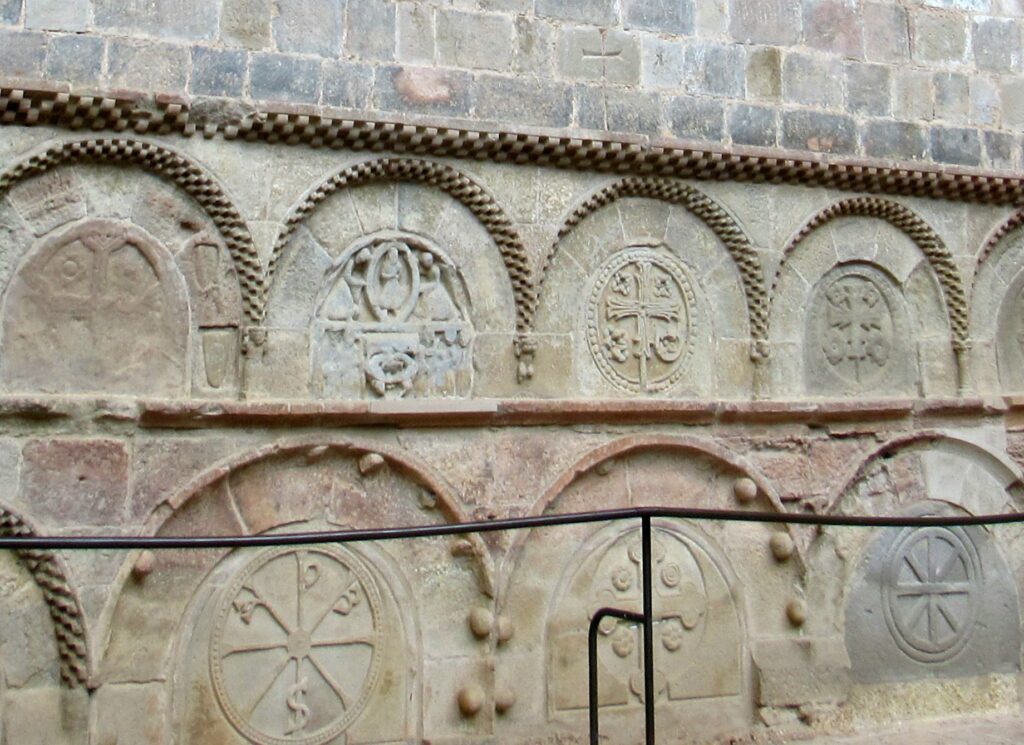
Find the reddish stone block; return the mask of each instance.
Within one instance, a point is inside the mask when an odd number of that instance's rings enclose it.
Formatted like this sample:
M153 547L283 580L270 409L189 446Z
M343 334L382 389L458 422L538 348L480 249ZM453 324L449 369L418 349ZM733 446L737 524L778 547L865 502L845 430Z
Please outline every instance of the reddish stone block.
M69 526L116 526L123 522L128 490L128 453L124 443L116 440L86 439L31 440L23 449L23 471L21 483L21 498L31 511L33 517L57 529Z

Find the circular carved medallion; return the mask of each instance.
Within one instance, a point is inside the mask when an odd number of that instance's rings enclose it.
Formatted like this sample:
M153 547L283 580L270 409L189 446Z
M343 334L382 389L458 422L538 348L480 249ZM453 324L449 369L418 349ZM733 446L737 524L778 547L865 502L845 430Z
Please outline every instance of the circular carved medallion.
M974 630L982 587L980 563L975 546L964 533L940 527L910 530L896 542L889 557L884 584L884 598L883 607L888 627L900 649L910 657L921 662L940 662L953 658L968 643Z
M216 696L228 719L246 738L262 745L319 745L332 739L348 728L367 703L380 672L380 599L371 576L352 553L341 548L317 548L304 549L282 548L266 551L249 563L224 590L220 599L211 642L211 672Z
M657 392L669 389L679 381L685 372L684 365L692 345L694 294L682 266L668 254L644 247L632 247L616 254L602 267L594 283L587 314L587 336L589 349L599 369L612 384L631 392Z

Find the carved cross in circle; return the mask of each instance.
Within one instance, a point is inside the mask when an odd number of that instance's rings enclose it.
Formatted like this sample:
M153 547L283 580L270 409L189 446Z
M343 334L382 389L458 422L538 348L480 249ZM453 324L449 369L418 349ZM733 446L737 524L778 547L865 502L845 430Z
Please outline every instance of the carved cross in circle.
M588 339L592 354L602 372L615 384L628 390L648 392L667 389L682 376L681 366L691 344L691 317L692 292L684 272L672 257L648 248L637 247L621 252L606 264L595 283L588 315Z
M912 532L897 548L890 563L887 612L895 638L911 656L934 662L936 656L947 658L960 649L973 629L980 575L973 549L957 534L942 528L930 528Z
M378 654L377 601L368 576L353 563L331 552L312 550L279 550L255 562L227 589L213 641L211 664L217 694L230 721L251 740L258 743L290 743L314 745L328 741L345 729L363 706L376 677Z

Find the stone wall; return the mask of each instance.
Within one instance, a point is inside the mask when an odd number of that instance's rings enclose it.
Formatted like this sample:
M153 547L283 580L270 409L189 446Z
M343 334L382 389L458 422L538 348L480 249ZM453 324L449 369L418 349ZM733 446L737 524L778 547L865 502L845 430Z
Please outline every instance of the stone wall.
M765 0L755 3L742 0L342 0L3 0L0 4L0 68L6 77L67 82L84 89L119 89L294 103L577 131L613 131L704 142L1010 169L1020 169L1024 106L1023 5L1017 0Z
M0 533L7 535L255 535L312 530L429 525L644 505L827 515L982 515L1024 511L1024 206L1016 103L1022 11L1012 2L811 4L587 2L393 3L48 3L0 1L0 233ZM586 626L601 605L639 610L638 526L625 522L454 537L264 550L34 551L0 556L0 745L515 743L529 745L586 741ZM866 729L923 717L1020 715L1024 530L1015 525L905 530L659 519L653 528L658 741L773 742ZM628 624L600 625L601 726L611 742L639 742L643 717L640 634Z

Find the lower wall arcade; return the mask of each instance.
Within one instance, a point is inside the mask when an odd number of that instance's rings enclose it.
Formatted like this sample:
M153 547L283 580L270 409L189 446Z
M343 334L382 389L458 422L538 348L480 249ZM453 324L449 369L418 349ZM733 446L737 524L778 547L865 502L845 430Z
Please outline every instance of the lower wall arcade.
M476 158L435 131L437 148L320 148L211 136L146 135L0 126L0 534L210 536L440 524L640 506L687 507L845 516L986 515L1024 510L1024 235L1018 183L981 174L926 174L879 163L843 187L839 164L793 165L793 177L622 169L515 157L514 146ZM0 553L0 743L299 745L430 742L547 744L584 742L587 729L587 627L600 606L641 610L639 525L635 520L439 538L255 549ZM863 528L659 519L652 526L656 713L664 742L730 742L841 732L923 717L1020 712L1024 527ZM631 625L608 619L598 627L601 727L611 742L640 742L643 719L642 634ZM621 145L587 143L594 153L615 152Z

